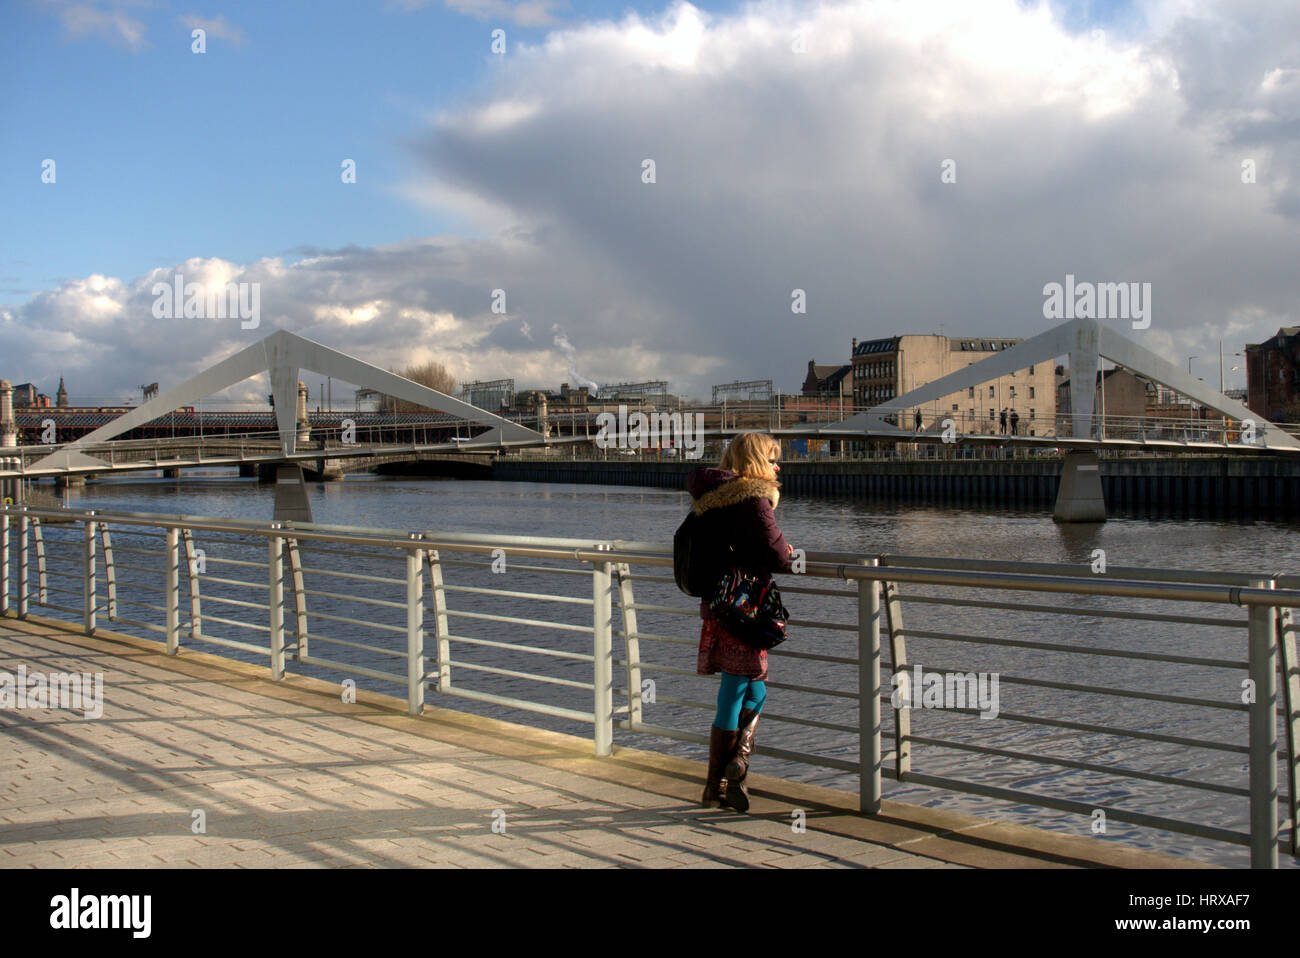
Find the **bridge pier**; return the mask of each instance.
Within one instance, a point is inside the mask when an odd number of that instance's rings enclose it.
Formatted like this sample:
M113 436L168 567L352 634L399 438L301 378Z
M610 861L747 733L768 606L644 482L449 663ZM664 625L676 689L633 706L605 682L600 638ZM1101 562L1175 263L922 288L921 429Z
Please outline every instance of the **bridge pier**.
M258 465L254 463L245 463L239 465L239 478L253 478L259 475Z
M296 438L299 443L309 442L311 433L308 415L308 390L306 384L300 379L297 384L296 427L297 431Z
M313 521L311 509L306 490L302 467L295 463L279 463L274 465L276 476L275 496L273 516L273 520L309 523Z
M20 504L23 500L21 479L6 479L0 481L0 502L7 504ZM21 460L17 458L0 457L0 470L7 471L17 471L20 467Z
M12 396L13 390L12 384L7 380L0 379L0 447L13 448L17 446L17 433L16 422L13 410Z
M54 480L56 491L62 491L70 488L81 487L85 485L85 477L79 474L57 475Z
M166 468L162 470L163 479L177 479L181 478L181 470L178 468Z
M335 459L323 459L317 460L317 470L320 477L320 481L326 482L335 481L341 481L345 478L341 459L333 458Z
M1095 453L1074 451L1065 453L1053 516L1057 522L1104 522L1107 517L1098 461Z

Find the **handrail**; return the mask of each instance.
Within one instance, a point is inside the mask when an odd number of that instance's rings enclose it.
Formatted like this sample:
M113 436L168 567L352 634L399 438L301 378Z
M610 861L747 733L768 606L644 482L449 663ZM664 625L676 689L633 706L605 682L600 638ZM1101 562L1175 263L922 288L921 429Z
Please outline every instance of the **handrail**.
M1075 813L1085 806L1075 799L970 781L918 766L917 746L1095 772L1159 786L1249 797L1250 829L1241 831L1154 815L1115 802L1104 809L1107 818L1250 846L1253 866L1276 866L1281 829L1289 828L1289 850L1297 854L1297 804L1300 800L1300 677L1294 612L1300 605L1300 575L1115 567L1094 576L1086 565L809 551L801 578L844 583L847 589L798 588L823 603L853 602L857 615L845 623L817 611L799 623L857 639L853 654L774 649L772 656L850 671L852 689L826 687L824 680L774 683L773 688L858 702L857 723L810 715L770 714L769 722L857 739L858 762L798 749L764 747L774 757L856 772L861 811L879 811L884 777ZM259 657L281 679L291 652L297 666L405 686L410 713L421 711L427 691L591 724L596 755L609 755L615 729L697 742L699 733L662 724L662 709L712 708L698 696L657 695L651 673L686 678L694 670L643 659L642 648L692 646L695 639L678 631L694 612L694 601L635 596L635 586L673 589L669 577L632 571L671 566L671 548L662 542L436 532L0 505L0 613L25 617L36 607L70 615L84 631L93 632L99 611L113 625L162 633L169 654L179 650L181 579L186 578L191 606L188 639ZM1254 696L1237 704L1174 689L1138 690L1089 680L1076 670L1060 680L1015 668L1006 685L1039 696L1101 695L1117 702L1144 700L1232 717L1247 712L1248 744L1108 724L1104 716L1074 716L1047 708L1002 710L998 718L1022 729L1117 736L1133 743L1166 743L1249 756L1248 783L1245 787L1040 753L1031 743L1008 748L918 730L929 717L910 699L881 701L917 661L909 641L950 640L964 657L977 648L1050 651L1053 655L1122 657L1155 665L1247 670ZM968 600L971 608L1042 611L1044 606L1019 602L1014 593L1081 595L1241 607L1246 614L1236 621L1108 607L1105 615L1163 625L1200 625L1243 637L1246 656L1213 656L972 635L971 630L904 627L904 608L959 607L973 589L1009 594L1004 601ZM445 575L504 571L507 563L517 575L547 578L559 585L576 573L592 577L585 597L537 587L451 584ZM52 605L46 575L77 578L77 573L45 569L46 544L75 546L60 562L81 563L81 609ZM161 533L165 562L153 583L147 566L114 561L117 553L139 553ZM1279 823L1276 715L1280 703L1286 735L1286 817ZM549 699L487 691L494 678L539 684ZM208 574L197 560L196 532L210 561L251 570L238 580ZM488 636L450 632L449 616L507 631ZM161 624L118 616L118 604L161 615ZM338 659L309 655L312 637L340 650ZM936 597L901 593L902 584L950 589ZM136 587L164 595L162 607L130 597ZM1066 604L1050 612L1085 618L1099 610ZM103 567L108 604L99 606L95 584L99 565ZM882 713L892 717L892 748L882 748ZM222 607L223 616L202 613L201 590ZM514 657L508 661L470 661L471 650ZM208 633L204 625L238 627L240 638ZM640 614L670 618L670 625L645 627ZM448 559L448 554L492 556L490 563ZM31 588L30 544L37 550L35 595ZM340 614L337 602L364 605L364 612ZM547 611L517 615L514 608L531 602ZM405 659L404 674L382 667L395 658ZM327 590L313 587L323 575L336 576ZM970 707L951 707L951 715L976 714ZM537 664L517 665L519 652ZM335 634L315 632L313 619Z

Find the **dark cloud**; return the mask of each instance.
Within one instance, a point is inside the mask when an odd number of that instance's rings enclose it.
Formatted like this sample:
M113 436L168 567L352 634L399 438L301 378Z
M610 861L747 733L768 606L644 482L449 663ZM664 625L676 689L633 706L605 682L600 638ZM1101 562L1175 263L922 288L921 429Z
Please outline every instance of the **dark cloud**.
M1146 33L1113 37L1065 31L1037 5L952 3L750 8L714 18L681 4L652 24L633 19L558 31L533 48L516 44L477 101L444 114L413 147L426 176L406 185L412 198L465 218L466 233L372 247L296 247L293 262L271 258L244 266L193 259L177 269L262 285L262 328L245 332L229 321L154 321L149 290L159 271L128 281L95 277L65 281L0 315L0 355L22 356L34 372L0 371L30 379L76 361L97 389L184 375L277 327L289 328L383 366L439 358L461 379L514 376L521 388L583 376L598 382L664 378L677 390L706 396L711 382L770 377L786 392L798 388L809 361L847 361L850 340L904 332L1028 336L1045 328L1042 287L1071 273L1083 281L1152 283L1152 329L1128 333L1176 361L1265 338L1295 320L1297 297L1297 11L1255 2L1153 5ZM1257 161L1258 183L1240 180L1246 150ZM790 312L794 289L806 291L808 314ZM956 183L940 181L944 160L955 161ZM506 314L492 312L494 290L505 292ZM642 182L644 160L654 160L656 183ZM573 351L556 346L557 326Z

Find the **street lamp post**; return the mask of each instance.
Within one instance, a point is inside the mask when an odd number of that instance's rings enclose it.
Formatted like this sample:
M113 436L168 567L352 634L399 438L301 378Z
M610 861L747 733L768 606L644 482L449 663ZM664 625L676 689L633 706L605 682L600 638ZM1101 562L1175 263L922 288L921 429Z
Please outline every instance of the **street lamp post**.
M1224 363L1223 342L1220 338L1219 345L1219 393L1223 394L1225 385L1224 380ZM1227 420L1225 416L1222 422L1223 437L1223 441L1227 443ZM1234 357L1244 357L1244 353L1237 352L1229 354ZM1234 366L1230 369L1235 372L1240 367Z
M1225 385L1224 380L1224 355L1222 345L1222 340L1220 340L1219 349L1219 376L1220 392L1222 393ZM1227 354L1232 357L1240 357L1245 358L1245 354L1241 352ZM1239 367L1233 366L1230 371L1236 371Z

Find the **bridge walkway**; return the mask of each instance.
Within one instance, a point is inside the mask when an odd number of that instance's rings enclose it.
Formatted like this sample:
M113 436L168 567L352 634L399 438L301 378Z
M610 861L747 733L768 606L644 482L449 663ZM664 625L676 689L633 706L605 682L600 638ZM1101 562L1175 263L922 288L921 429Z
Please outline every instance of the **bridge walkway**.
M856 795L753 773L751 814L698 808L703 763L619 746L611 758L594 758L588 740L429 706L421 717L408 717L403 700L358 690L356 704L344 703L337 684L291 675L277 684L259 667L187 649L170 658L146 641L101 630L92 638L35 616L0 621L0 671L103 673L103 714L97 720L69 710L0 710L0 867L652 867L1195 867L1198 863L1112 844L887 801L877 818L856 814ZM806 832L793 829L796 808L806 815Z

